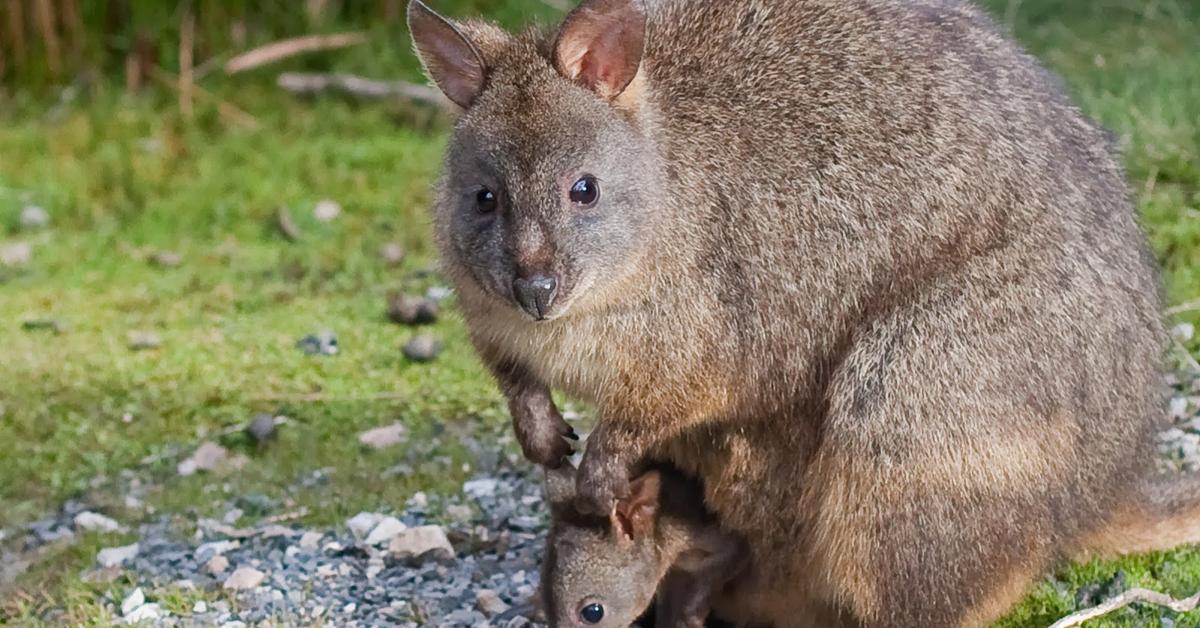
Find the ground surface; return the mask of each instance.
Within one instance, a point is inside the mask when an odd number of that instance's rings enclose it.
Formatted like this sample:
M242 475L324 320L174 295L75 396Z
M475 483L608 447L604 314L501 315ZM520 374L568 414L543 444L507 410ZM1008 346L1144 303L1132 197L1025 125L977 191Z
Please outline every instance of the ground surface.
M425 206L443 143L445 121L427 112L395 104L356 104L332 98L297 103L269 87L272 72L236 80L211 78L205 87L255 118L253 128L221 115L214 100L200 101L193 119L183 117L167 91L128 97L100 84L70 100L18 94L0 102L0 450L0 618L16 623L106 623L136 587L177 618L190 616L199 600L208 608L198 618L319 622L311 607L342 611L356 594L372 610L395 606L395 621L431 621L441 609L400 608L414 574L454 589L466 560L508 560L504 568L535 563L538 506L510 442L500 398L472 355L450 296L438 322L422 331L388 322L385 297L393 289L419 295L442 286L430 267ZM1181 0L1079 3L1060 0L993 2L999 19L1059 73L1085 110L1113 130L1126 157L1131 185L1163 272L1173 324L1199 322L1200 264L1200 6ZM1200 589L1200 549L1070 567L1039 584L1003 626L1041 626L1124 585L1146 586L1181 596ZM344 522L360 511L397 513L413 524L428 521L445 526L461 557L456 564L413 567L381 550L359 549ZM232 527L258 530L272 516L293 532L251 536L230 553L231 570L256 560L269 575L265 590L236 594L216 586L195 553L202 543L229 537L200 523L229 517ZM337 69L414 78L416 69L398 33L376 32L370 45L328 61ZM1200 615L1179 616L1144 607L1096 625L1200 625ZM478 588L495 589L519 610L531 580L480 583L455 593L457 606L473 609ZM179 467L206 440L225 447L229 459L215 470L180 476ZM429 364L405 358L399 347L421 331L437 335L446 349ZM139 557L122 569L96 572L97 550L141 541ZM365 449L358 434L396 422L405 427L404 441L381 449ZM81 510L103 512L124 526L124 532L76 531L73 518ZM462 493L462 481L504 477L499 506ZM338 355L309 355L296 347L299 339L325 330L337 334ZM288 417L262 445L240 431L258 413ZM1187 418L1164 447L1176 459L1197 449ZM1194 414L1199 392L1186 374L1176 387L1180 416ZM541 3L512 1L502 17L513 24L529 13L548 14ZM337 590L318 586L321 567L353 569ZM325 535L317 551L285 553L313 529ZM21 226L26 205L45 208L47 227ZM292 241L276 225L279 207L287 207L300 236ZM323 198L338 202L341 215L324 222L313 212ZM407 254L398 265L379 253L387 243L401 244ZM130 343L156 335L158 348L133 350ZM390 593L371 599L377 577ZM1169 358L1171 369L1188 368L1178 353ZM367 569L381 560L385 570L368 579ZM410 501L423 490L429 507ZM371 620L358 606L348 616ZM1200 340L1184 340L1195 355ZM501 532L516 536L494 546Z

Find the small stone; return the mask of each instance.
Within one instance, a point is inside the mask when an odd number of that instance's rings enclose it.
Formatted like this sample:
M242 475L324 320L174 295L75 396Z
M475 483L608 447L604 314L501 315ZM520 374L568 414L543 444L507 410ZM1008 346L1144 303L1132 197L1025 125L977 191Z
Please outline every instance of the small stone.
M1169 413L1172 419L1182 419L1188 417L1188 400L1184 397L1174 397L1170 399L1169 408Z
M180 266L183 260L182 256L176 252L168 250L162 250L151 254L149 258L150 263L161 268L172 268Z
M243 566L234 571L223 583L223 588L229 590L241 590L252 589L260 585L265 577L264 573L252 567Z
M389 295L387 312L389 319L396 323L413 326L431 324L437 321L439 306L433 301L423 297L406 295L399 293L393 293Z
M339 351L338 343L336 335L330 331L323 331L313 335L306 336L298 341L296 345L298 349L309 355L336 355Z
M429 334L419 334L410 339L403 348L404 355L409 359L416 362L429 362L436 358L438 354L442 351L442 344L437 338Z
M136 608L145 604L145 596L143 590L139 587L133 590L130 594L126 596L122 602L121 607L122 615L127 615L132 612Z
M476 594L476 600L478 608L486 616L490 618L505 612L510 607L500 597L495 591L488 589L480 589Z
M256 414L245 428L246 433L253 439L255 443L261 445L273 438L276 434L276 428L277 422L276 417L270 414Z
M206 560L214 556L219 556L233 550L238 549L241 545L240 541L234 540L228 540L224 541L217 541L205 543L197 547L194 554L198 560Z
M342 609L342 614L351 614L357 610L357 603L351 602L345 605Z
M105 567L114 567L122 564L132 559L138 555L140 547L138 543L134 543L129 545L101 549L97 555L97 561L100 566Z
M74 524L77 529L88 531L111 532L118 532L122 527L114 520L106 516L90 511L85 511L78 514L74 517Z
M446 507L446 513L453 521L460 522L466 522L470 521L473 515L471 508L468 506L460 504L453 504Z
M402 443L407 439L407 429L402 423L394 423L390 425L376 428L360 433L359 438L359 443L370 449L382 449Z
M365 538L384 517L382 514L369 512L361 512L345 522L347 527L355 537L361 539Z
M200 471L212 472L222 468L227 461L228 453L226 449L217 443L206 441L199 446L192 456L180 462L177 466L177 473L182 476L188 476Z
M25 266L31 261L33 251L32 244L28 242L15 242L0 246L0 266L16 267Z
M498 480L491 478L481 478L468 481L463 484L463 492L468 496L477 499L489 498L495 495L498 485Z
M374 546L388 543L397 535L407 529L407 526L395 517L387 516L380 520L374 527L366 538L365 544Z
M422 511L428 506L428 496L422 490L415 493L407 500L406 505L410 508L415 510Z
M454 550L442 528L435 525L426 525L407 529L394 537L389 545L389 552L394 556L401 559L433 560L438 561L449 560L454 557Z
M229 566L229 561L224 555L215 555L206 562L205 569L209 574L215 576L225 572Z
M401 244L394 242L390 242L382 245L379 250L379 257L389 266L397 266L402 263L405 256L405 250Z
M156 603L148 603L140 606L123 616L123 619L126 624L138 624L143 622L159 620L163 617L164 612L160 605Z
M323 199L316 204L313 211L314 218L322 222L329 222L335 219L341 214L342 210L341 205L332 200L327 199Z
M44 228L49 225L50 219L49 213L41 207L36 205L28 205L22 208L19 218L21 229L32 230Z
M1181 323L1172 328L1171 333L1173 337L1181 342L1186 342L1191 340L1195 334L1195 328L1193 324L1189 323Z
M194 603L192 608L192 612L196 614L202 614L207 613L208 607L207 603L203 600L199 600Z
M432 286L425 292L425 297L431 301L438 304L450 297L453 293L452 289L444 286Z
M306 531L301 536L299 542L300 547L307 550L314 550L318 548L320 542L324 535L320 532L312 531Z
M247 624L245 622L238 620L230 620L232 621L227 621L221 624L219 628L247 628Z
M128 340L127 347L134 351L158 349L161 345L161 339L156 333L148 331L133 331L128 333Z

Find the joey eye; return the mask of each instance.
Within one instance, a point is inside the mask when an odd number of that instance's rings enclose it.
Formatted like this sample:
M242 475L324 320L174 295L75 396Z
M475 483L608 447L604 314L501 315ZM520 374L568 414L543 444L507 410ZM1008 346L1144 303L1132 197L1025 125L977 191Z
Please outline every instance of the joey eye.
M485 188L478 190L475 199L477 211L485 214L493 212L497 207L497 198L495 193L489 189Z
M588 207L594 206L598 199L599 195L599 186L597 180L592 175L585 175L577 180L571 187L569 195L571 201L576 204L581 206Z
M582 608L579 612L580 617L584 623L590 625L597 624L604 618L604 608L601 604L593 603Z

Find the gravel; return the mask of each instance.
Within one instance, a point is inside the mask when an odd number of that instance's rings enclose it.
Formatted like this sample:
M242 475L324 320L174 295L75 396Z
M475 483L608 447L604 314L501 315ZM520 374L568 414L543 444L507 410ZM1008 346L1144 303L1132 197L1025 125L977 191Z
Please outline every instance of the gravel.
M244 529L209 520L199 521L194 534L186 534L178 519L164 516L141 526L138 545L104 550L105 564L121 564L135 583L150 592L155 584L175 582L177 587L222 590L237 600L231 604L224 601L196 604L186 616L168 615L149 592L126 613L121 599L113 600L113 611L128 621L131 615L159 625L227 625L236 621L251 626L270 621L287 625L322 623L343 626L486 626L520 627L536 625L532 598L537 588L545 518L537 472L498 471L492 476L477 478L468 484L473 490L450 496L423 495L411 499L403 510L391 513L360 513L334 529L309 529L273 524Z

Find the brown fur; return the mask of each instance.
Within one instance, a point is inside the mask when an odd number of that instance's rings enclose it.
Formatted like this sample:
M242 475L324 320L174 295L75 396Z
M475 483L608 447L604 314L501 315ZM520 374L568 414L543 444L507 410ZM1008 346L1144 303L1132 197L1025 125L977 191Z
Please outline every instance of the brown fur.
M745 542L722 530L716 520L703 508L703 494L698 484L671 468L659 465L644 472L633 482L632 496L619 501L610 517L587 516L575 510L575 471L571 466L547 471L546 494L552 516L542 577L542 597L551 626L584 626L579 609L596 603L605 615L595 626L626 628L647 609L656 596L655 625L664 628L703 628L714 597L733 581L744 576L747 561Z
M1113 529L1136 542L1155 531L1194 541L1184 513L1196 502L1188 495L1172 516L1140 505L1160 402L1161 325L1155 275L1116 161L1102 133L1069 104L1057 81L968 4L952 0L652 0L645 3L645 50L631 88L615 96L601 86L569 80L556 70L556 33L536 30L475 43L488 69L487 82L455 127L435 215L438 241L480 353L512 399L541 398L514 405L514 421L529 459L555 466L570 449L561 438L568 429L547 399L552 387L596 404L601 418L581 465L579 488L586 506L600 512L626 491L629 468L645 455L659 456L704 479L707 503L725 527L748 538L759 582L731 606L780 626L811 624L824 611L864 626L938 626L987 622L1020 595L1024 583L1069 555L1064 549L1118 551ZM527 242L554 247L537 271L555 273L561 285L552 315L535 323L515 305L509 287ZM563 190L582 171L600 176L601 206L585 211L566 202ZM495 186L507 201L493 217L477 218L466 194L475 183Z

